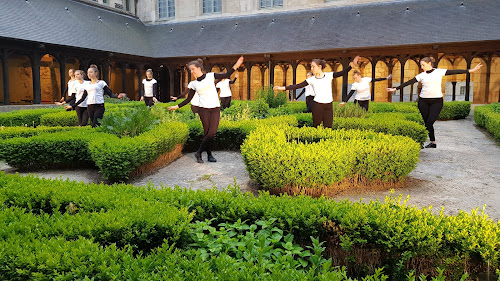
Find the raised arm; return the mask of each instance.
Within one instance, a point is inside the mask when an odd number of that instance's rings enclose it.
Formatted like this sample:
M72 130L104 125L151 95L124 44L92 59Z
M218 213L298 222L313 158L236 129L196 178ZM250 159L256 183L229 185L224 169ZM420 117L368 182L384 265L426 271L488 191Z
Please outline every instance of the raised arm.
M214 77L215 79L219 79L230 78L230 77L234 71L235 71L243 64L244 58L242 55L238 60L228 72L224 73L214 73Z
M480 62L479 64L475 66L475 67L471 69L459 70L447 70L445 74L445 75L449 75L462 74L470 73L474 72L478 70L482 67L482 64Z
M358 61L360 58L360 56L356 56L353 60L353 61L350 62L348 67L347 67L341 71L337 72L333 72L333 77L336 78L342 76L347 75L350 70L356 65L357 65Z

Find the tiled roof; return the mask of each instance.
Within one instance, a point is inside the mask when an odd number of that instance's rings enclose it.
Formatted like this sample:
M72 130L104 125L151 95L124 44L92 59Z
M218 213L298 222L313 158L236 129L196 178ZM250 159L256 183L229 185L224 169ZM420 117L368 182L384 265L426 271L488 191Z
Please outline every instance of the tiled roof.
M72 0L0 0L0 37L4 37L149 57L159 58L195 56L271 53L284 52L396 46L493 40L500 40L500 0L418 0L398 1L280 12L169 23L147 26L135 18Z
M64 0L0 0L0 37L12 38L31 41L106 51L141 56L152 57L153 55L147 28L143 23L136 18L76 1Z
M500 0L412 0L347 6L284 12L166 24L149 27L155 57L172 57L238 54L249 54L357 48L471 41L500 40Z

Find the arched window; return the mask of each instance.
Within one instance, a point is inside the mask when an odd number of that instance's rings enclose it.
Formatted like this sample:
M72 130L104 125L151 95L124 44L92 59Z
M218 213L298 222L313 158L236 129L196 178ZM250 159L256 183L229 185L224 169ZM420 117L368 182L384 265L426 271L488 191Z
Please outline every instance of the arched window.
M260 0L260 8L267 8L278 7L282 7L283 5L283 0Z
M203 0L203 14L216 13L221 13L222 11L222 0Z
M160 19L171 18L175 18L175 0L158 0L158 15Z

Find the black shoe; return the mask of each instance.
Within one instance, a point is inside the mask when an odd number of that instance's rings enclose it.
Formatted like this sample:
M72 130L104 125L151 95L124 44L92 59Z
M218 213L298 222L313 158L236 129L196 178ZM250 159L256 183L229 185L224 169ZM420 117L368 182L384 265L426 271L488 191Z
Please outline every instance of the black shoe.
M437 147L436 143L431 143L433 142L429 143L429 144L424 147L426 148L437 148Z
M214 155L210 154L208 156L208 161L211 162L217 162L217 160L212 156Z
M203 159L202 161L201 153L196 152L195 155L195 156L197 163L204 163Z

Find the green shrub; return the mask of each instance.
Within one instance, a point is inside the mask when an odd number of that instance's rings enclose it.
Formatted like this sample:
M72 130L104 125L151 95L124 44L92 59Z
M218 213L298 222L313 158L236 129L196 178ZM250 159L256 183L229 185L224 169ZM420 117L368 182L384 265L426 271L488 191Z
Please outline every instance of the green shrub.
M40 179L0 173L0 279L10 280L27 279L84 279L91 276L97 279L134 280L184 280L189 279L256 280L261 279L286 280L349 280L347 276L363 276L374 273L374 265L384 268L384 273L395 280L407 280L400 272L414 270L413 277L430 268L440 266L456 277L449 280L458 280L465 270L483 270L488 265L498 269L500 248L500 225L478 210L467 213L462 211L456 216L434 215L429 208L419 209L398 198L387 198L385 202L373 201L369 203L332 200L324 197L316 199L306 196L272 196L265 192L256 197L249 193L244 194L238 189L202 191L178 188L172 189L152 186L142 187L120 184L112 186ZM263 256L262 262L255 262L254 255L247 256L252 260L234 258L237 251L212 255L210 259L203 259L203 253L215 253L220 248L203 246L204 241L216 246L230 248L233 242L259 246L253 238L238 235L251 233L252 224L256 225L259 231L271 222L268 232L254 238L270 246L267 241L293 235L294 239L281 245L262 249L262 253L276 252L277 247L299 250L296 245L309 246L312 257L318 252L326 259L332 258L332 264L323 261L321 274L311 266L304 270L293 267L299 259L268 259ZM197 221L210 221L201 235L203 224L187 225L192 216ZM344 261L350 262L347 268L336 271L335 267ZM169 241L155 248L162 236ZM213 224L233 231L212 229ZM321 239L310 244L310 235ZM200 232L200 242L192 238ZM199 245L188 246L188 240ZM403 269L394 265L401 262ZM170 245L175 242L180 248Z
M170 151L178 144L184 144L188 136L188 128L186 124L175 122L161 124L151 130L136 137L125 137L121 139L115 136L110 136L106 138L101 138L91 142L89 148L92 158L95 162L101 173L107 179L113 181L128 180L129 173L143 164L153 162L161 155Z
M286 94L287 93L283 91L275 92L273 89L273 85L269 86L271 87L264 87L258 90L256 94L257 94L257 99L261 99L265 101L269 106L271 108L276 108L287 103L288 99Z
M252 102L239 101L241 102L234 103L231 107L227 108L222 111L222 120L235 121L239 121L253 119L258 119L267 118L269 110L269 106L264 100L260 99Z
M423 144L428 136L424 126L411 121L404 120L393 117L391 112L380 116L376 114L370 115L370 118L334 118L332 129L345 129L368 130L388 134L406 136L411 138L418 143ZM307 126L312 127L312 116L309 114L295 114L294 116L296 117L300 126Z
M37 134L31 137L20 137L7 139L0 141L0 158L6 161L10 166L22 169L58 168L79 167L93 167L93 162L88 149L88 144L92 139L101 138L107 138L102 134L96 134L89 128L82 128L79 130L63 131Z
M5 139L19 137L29 137L43 133L54 132L65 131L69 131L74 130L79 128L69 127L46 127L40 126L36 128L30 127L0 127L0 140Z
M333 116L334 118L343 117L354 117L363 118L366 116L367 112L361 107L352 103L346 103L346 104L342 106L338 106L337 102L336 104L333 104Z
M420 146L409 138L400 136L391 136L370 132L306 128L289 128L269 127L265 128L258 128L248 136L241 148L241 152L250 175L263 189L294 187L304 187L311 188L329 186L335 183L339 183L346 179L361 177L369 180L398 181L406 177L417 165Z
M500 140L500 103L495 103L493 104L480 106L476 106L474 110L474 119L477 125L485 128L489 131L492 136L498 140Z
M471 102L467 101L453 101L451 102L444 102L443 107L441 111L438 119L441 120L451 120L462 119L466 118L469 114L471 110Z
M43 108L41 109L35 109L21 110L3 113L0 113L0 126L21 126L36 127L40 125L40 118L44 115L50 113L58 112L64 110L61 108Z
M41 116L40 121L40 125L44 126L55 127L59 126L63 127L70 126L78 126L78 119L75 111L59 111L61 112L49 113Z
M130 108L126 107L120 107L105 114L101 122L101 126L96 129L99 131L115 135L120 137L127 136L134 137L151 129L160 122L151 112L150 108L143 104L144 105Z

